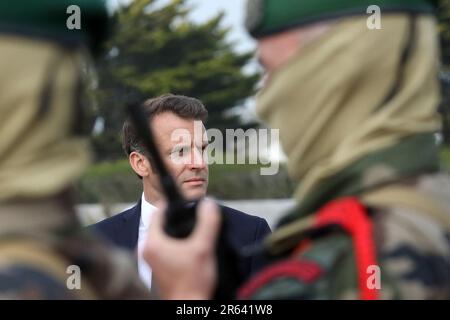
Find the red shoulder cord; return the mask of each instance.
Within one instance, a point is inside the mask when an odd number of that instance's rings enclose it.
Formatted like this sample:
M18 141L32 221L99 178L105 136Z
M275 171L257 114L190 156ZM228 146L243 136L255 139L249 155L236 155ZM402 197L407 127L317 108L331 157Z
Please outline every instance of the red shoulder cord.
M358 283L360 294L360 299L365 300L373 300L378 299L378 290L369 288L368 283L369 276L368 271L369 266L377 265L375 246L374 242L372 221L368 216L364 207L357 198L351 197L346 197L335 200L327 204L318 211L315 215L314 227L323 227L329 225L338 225L351 236L355 253L358 277ZM297 278L301 281L307 283L311 283L324 274L322 268L317 262L302 259L300 260L293 260L283 261L267 268L248 281L239 291L238 298L247 299L257 290L275 278L283 276ZM300 246L312 243L310 240L304 240Z
M376 251L373 234L373 224L364 207L356 197L347 197L338 199L327 204L319 210L315 217L315 227L321 227L328 225L338 225L351 235L355 253L358 277L358 282L360 293L360 299L365 300L373 300L378 299L378 290L374 288L369 288L368 283L368 279L370 275L368 271L369 266L377 265Z

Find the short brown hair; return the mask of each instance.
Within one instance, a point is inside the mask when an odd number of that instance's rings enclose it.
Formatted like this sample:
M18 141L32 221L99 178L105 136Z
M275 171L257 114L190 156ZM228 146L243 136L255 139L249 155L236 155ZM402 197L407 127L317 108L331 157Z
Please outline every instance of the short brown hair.
M181 95L166 94L158 97L149 99L142 103L142 108L149 122L155 116L164 112L171 112L180 117L186 119L191 119L205 121L207 117L208 113L205 107L198 99ZM123 125L122 134L122 147L126 155L129 156L131 152L136 151L148 155L145 151L140 138L131 122L128 118Z

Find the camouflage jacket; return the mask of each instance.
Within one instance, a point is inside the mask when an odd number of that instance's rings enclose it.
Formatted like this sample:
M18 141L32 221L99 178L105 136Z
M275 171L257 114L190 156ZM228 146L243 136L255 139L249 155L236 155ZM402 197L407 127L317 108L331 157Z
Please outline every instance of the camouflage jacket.
M424 157L409 158L409 164L403 166L411 150L418 148L435 148L429 137L416 137L392 148L365 163L352 165L353 174L345 174L347 185L341 183L341 190L352 190L342 193L334 191L334 197L328 201L322 202L306 201L307 207L301 206L285 218L280 229L272 234L284 252L279 251L275 257L272 265L257 275L241 288L239 297L247 299L356 299L360 298L399 299L450 299L450 177L438 171L431 163L429 150L422 149ZM362 216L344 217L344 224L355 225L363 239L355 239L355 235L340 224L331 224L325 227L318 226L317 219L331 205L345 203L350 198L352 204L360 204ZM366 265L361 270L361 261L369 255L373 245L373 265ZM371 228L370 234L361 223L354 221L362 218ZM291 228L291 241L280 235ZM419 167L433 172L413 174ZM388 158L396 153L395 161L379 162ZM321 191L326 195L329 190L325 186ZM316 214L309 215L304 213L313 210ZM374 167L378 174L369 173ZM364 170L354 170L359 166ZM370 294L364 296L364 290ZM358 179L347 179L351 176ZM324 199L315 195L316 199ZM399 149L402 156L398 157Z
M34 201L17 204L13 203L0 205L0 215L2 219L2 227L0 227L0 299L150 299L149 293L138 277L137 268L132 259L127 253L109 246L86 231L76 221L74 213L67 209L58 202L52 201Z

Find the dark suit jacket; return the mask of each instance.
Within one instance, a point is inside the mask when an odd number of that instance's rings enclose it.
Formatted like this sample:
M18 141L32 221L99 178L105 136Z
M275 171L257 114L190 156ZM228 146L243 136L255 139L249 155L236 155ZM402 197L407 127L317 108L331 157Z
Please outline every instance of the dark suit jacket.
M135 206L125 211L90 226L90 229L99 234L114 244L125 249L133 251L136 249L138 238L138 232L141 214L141 200ZM228 216L228 228L229 236L238 250L246 246L254 244L262 240L265 236L271 232L266 220L259 217L253 216L225 206L220 206L224 213ZM265 260L259 256L244 258L239 263L243 278L246 279L260 269L266 264Z

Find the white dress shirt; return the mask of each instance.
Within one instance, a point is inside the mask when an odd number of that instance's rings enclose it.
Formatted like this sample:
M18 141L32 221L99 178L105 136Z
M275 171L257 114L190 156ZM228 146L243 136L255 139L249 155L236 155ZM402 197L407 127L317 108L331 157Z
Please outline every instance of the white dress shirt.
M144 194L142 194L141 207L141 214L139 226L138 239L138 268L139 274L141 279L150 290L151 288L152 272L150 267L144 259L142 253L147 235L148 229L150 225L152 215L157 209L157 208L145 200Z

